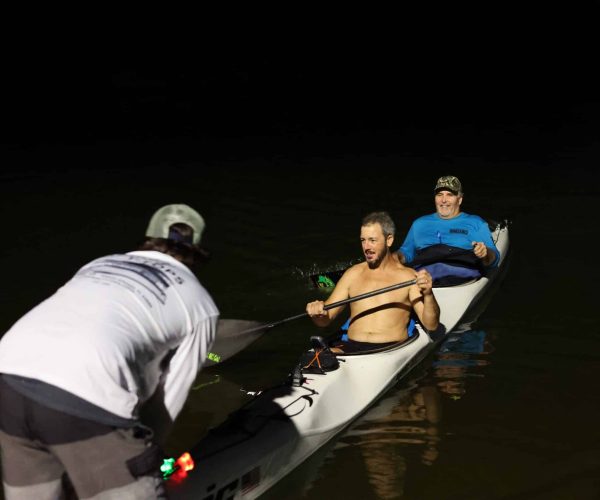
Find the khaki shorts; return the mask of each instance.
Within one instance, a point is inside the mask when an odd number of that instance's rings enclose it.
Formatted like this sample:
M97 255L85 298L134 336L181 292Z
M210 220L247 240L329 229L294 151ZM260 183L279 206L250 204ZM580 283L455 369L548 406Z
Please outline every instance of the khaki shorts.
M22 395L3 382L0 376L0 445L4 492L6 500L36 499L41 500L60 498L61 492L68 496L68 490L65 485L71 484L79 499L91 499L98 500L119 499L144 500L166 498L162 479L159 471L161 456L159 448L151 442L152 434L147 428L139 427L124 429L109 426L73 416L46 407Z

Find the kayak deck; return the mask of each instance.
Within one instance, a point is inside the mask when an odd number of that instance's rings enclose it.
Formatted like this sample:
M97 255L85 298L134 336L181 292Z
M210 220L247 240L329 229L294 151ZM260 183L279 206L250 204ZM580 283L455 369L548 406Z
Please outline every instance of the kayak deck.
M190 452L196 464L197 473L192 473L180 484L170 485L169 494L174 498L202 498L215 490L235 498L253 498L264 492L337 434L378 399L381 393L406 374L422 359L433 340L419 327L414 336L387 349L368 353L337 355L340 365L338 369L320 374L303 374L301 385L285 384L266 390L228 417L224 423L209 432Z

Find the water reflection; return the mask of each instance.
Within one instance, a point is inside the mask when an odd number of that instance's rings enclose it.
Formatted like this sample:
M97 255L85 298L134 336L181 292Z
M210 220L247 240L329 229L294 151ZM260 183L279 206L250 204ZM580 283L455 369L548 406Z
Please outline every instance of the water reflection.
M342 449L350 447L359 448L368 481L375 497L385 499L400 498L404 496L411 467L432 467L440 455L439 447L444 435L442 428L444 404L458 400L468 391L468 379L485 377L481 369L490 364L489 355L494 349L484 330L472 330L450 335L438 349L431 364L407 381L403 381L398 389L382 400L353 425L338 441L334 454L343 453Z
M432 364L433 377L436 381L437 388L445 395L455 400L459 399L466 393L466 382L468 378L485 377L480 369L490 363L488 356L494 349L487 334L482 330L471 330L457 334L452 334L442 345L436 355L436 359Z

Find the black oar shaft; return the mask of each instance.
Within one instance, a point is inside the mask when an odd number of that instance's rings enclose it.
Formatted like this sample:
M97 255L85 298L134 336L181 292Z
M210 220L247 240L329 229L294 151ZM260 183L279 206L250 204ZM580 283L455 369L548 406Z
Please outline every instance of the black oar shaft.
M411 280L386 287L362 294L353 297L329 304L324 306L324 310L329 310L350 303L367 298L390 291L402 288L416 284L416 279Z
M408 281L400 283L383 288L375 290L333 303L324 306L324 310L329 310L360 300L384 293L409 286L410 286L416 283L416 278ZM268 329L306 316L309 314L305 312L279 321L249 331L254 331L260 329Z

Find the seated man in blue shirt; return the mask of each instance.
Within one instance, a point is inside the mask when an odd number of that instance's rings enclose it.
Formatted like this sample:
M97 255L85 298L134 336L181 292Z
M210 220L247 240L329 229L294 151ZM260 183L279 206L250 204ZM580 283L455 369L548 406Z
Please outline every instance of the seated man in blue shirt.
M415 268L438 261L446 261L454 267L460 267L464 277L475 277L487 268L495 267L499 260L499 253L492 239L488 225L481 217L461 212L460 207L463 200L462 186L458 178L453 176L444 176L439 178L434 189L436 212L419 218L415 220L398 252L400 263L407 263ZM462 270L470 267L478 270L471 273ZM437 273L435 269L428 269L435 279ZM441 275L449 273L446 265L444 270L440 269Z

